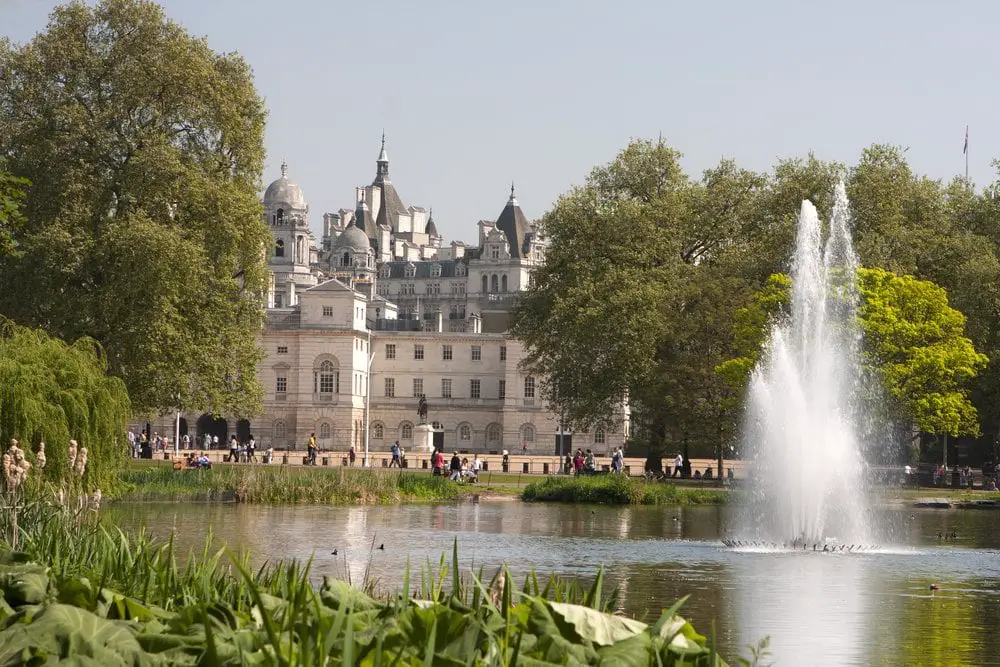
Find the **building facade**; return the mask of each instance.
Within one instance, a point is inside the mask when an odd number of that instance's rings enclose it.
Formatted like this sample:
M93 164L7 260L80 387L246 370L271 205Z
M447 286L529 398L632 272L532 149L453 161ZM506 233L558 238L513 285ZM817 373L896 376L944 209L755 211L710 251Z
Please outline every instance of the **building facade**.
M523 213L513 188L497 219L478 222L478 246L443 242L429 211L404 204L390 179L384 136L372 185L357 189L355 209L323 214L323 237L318 244L308 228L308 204L283 163L280 177L268 186L263 199L264 214L275 242L268 266L272 275L266 326L260 337L265 356L258 369L265 395L262 414L250 420L234 420L203 415L183 415L180 434L254 437L260 447L303 449L314 432L322 449L345 451L353 445L359 451L383 452L397 439L405 449L413 446L419 399L425 398L435 445L449 451L486 452L512 451L547 454L579 447L605 452L624 443L629 431L627 407L611 422L580 434L563 427L541 397L541 379L522 373L523 347L506 333L508 314L518 294L530 285L532 270L544 259L545 241ZM169 414L155 425L161 434L175 432Z

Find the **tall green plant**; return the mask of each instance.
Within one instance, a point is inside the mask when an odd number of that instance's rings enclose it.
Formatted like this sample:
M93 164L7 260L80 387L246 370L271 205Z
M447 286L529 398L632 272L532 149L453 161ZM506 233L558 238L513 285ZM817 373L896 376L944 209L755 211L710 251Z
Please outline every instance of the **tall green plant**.
M44 473L45 479L58 485L74 476L69 464L68 445L73 438L89 450L84 483L87 487L114 487L118 470L126 460L125 425L131 413L131 405L123 381L108 375L106 358L99 344L86 338L67 344L40 331L25 328L0 319L0 448L7 449L12 439L18 439L31 460L41 441L47 443Z

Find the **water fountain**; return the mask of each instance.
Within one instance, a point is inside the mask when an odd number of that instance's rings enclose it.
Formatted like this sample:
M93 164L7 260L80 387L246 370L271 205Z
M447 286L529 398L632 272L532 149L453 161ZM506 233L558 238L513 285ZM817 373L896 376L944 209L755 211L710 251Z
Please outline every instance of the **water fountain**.
M835 201L824 243L821 221L813 204L804 200L799 216L793 267L790 313L772 324L769 341L749 383L744 439L745 449L752 459L751 493L734 534L747 538L724 541L729 547L767 547L850 552L871 548L866 495L863 489L859 429L866 412L861 400L859 355L861 338L856 316L859 297L854 283L858 260L852 246L849 205L842 182L835 190Z

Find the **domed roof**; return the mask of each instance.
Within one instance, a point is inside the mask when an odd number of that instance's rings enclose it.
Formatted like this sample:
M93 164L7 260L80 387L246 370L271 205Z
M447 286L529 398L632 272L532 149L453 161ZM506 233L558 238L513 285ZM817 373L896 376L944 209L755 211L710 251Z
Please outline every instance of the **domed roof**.
M281 177L270 184L267 188L264 195L264 204L275 204L284 203L295 209L306 209L306 203L301 189L298 185L287 178L287 164L283 162L281 168Z
M370 248L370 243L367 235L352 222L347 227L335 240L333 246L334 250L340 250L349 249L355 252L367 252Z

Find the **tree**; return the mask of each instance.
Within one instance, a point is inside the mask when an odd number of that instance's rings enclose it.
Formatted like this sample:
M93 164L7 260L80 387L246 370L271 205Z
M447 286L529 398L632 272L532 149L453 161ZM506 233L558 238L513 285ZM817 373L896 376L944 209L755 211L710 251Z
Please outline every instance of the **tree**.
M976 410L970 400L967 385L988 362L987 356L977 352L972 343L964 334L965 316L949 306L946 291L932 283L907 276L900 276L881 269L861 269L858 282L863 301L859 314L864 330L865 362L879 373L886 389L923 432L955 436L980 434Z
M214 53L204 40L191 37L152 3L135 0L105 0L93 6L77 1L54 10L47 30L22 47L0 43L0 157L6 157L12 172L31 181L25 208L26 224L12 235L17 251L0 265L0 312L20 323L39 327L68 341L88 336L103 345L111 372L125 379L136 410L179 407L242 415L256 411L262 394L254 369L261 355L255 339L262 322L269 233L262 219L258 196L263 160L264 106L254 87L249 67L238 55Z
M910 420L923 432L953 435L977 435L979 431L976 409L969 398L968 384L987 363L987 357L977 352L964 333L965 318L960 312L950 307L945 290L930 282L877 269L861 268L858 272L858 285L862 300L858 315L864 336L863 362L868 373L880 379L885 392L893 402L898 416ZM786 315L792 284L786 275L774 275L768 282L767 287L755 296L751 305L737 312L734 334L738 356L719 364L717 372L735 392L743 392L763 348L772 318Z
M12 439L18 439L24 451L36 451L40 442L47 443L44 475L50 481L60 483L69 473L67 445L72 438L88 449L85 483L92 488L97 487L107 490L116 484L116 470L128 459L127 443L123 438L126 424L131 415L131 406L123 381L107 374L106 359L99 345L91 339L81 339L69 345L40 331L17 326L10 322L0 320L0 449L6 449Z
M14 248L14 236L23 224L23 217L20 210L25 197L25 189L28 184L26 179L16 177L3 169L5 163L0 159L0 257L10 254Z

